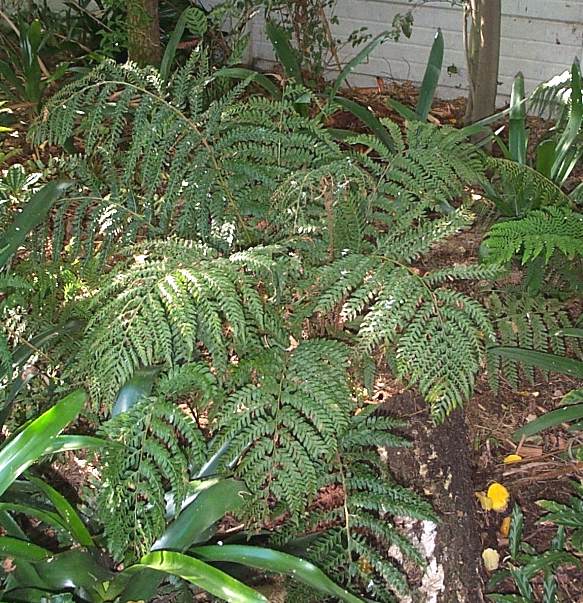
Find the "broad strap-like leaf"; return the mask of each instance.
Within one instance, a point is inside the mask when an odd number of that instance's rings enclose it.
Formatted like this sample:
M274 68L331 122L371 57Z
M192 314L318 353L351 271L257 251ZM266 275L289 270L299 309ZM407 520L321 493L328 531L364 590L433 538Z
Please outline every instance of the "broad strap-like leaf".
M46 450L65 427L76 418L81 411L86 401L86 394L80 390L71 394L59 402L32 422L5 445L0 451L0 497L17 477L39 458L44 455Z

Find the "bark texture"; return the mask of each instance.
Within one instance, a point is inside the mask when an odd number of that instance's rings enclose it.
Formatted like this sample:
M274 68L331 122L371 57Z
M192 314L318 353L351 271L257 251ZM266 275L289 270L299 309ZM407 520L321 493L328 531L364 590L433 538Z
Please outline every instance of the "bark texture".
M127 17L128 43L129 58L141 66L151 65L159 66L161 59L161 49L159 15L159 0L128 0Z
M500 51L501 25L501 0L468 0L465 8L464 36L469 78L469 94L466 113L466 123L472 123L493 114L495 110L498 82Z

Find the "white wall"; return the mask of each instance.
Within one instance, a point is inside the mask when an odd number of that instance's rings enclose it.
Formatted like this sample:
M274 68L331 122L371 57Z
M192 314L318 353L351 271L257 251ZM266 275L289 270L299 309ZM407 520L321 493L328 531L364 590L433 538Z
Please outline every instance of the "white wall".
M575 56L583 61L583 0L502 0L503 12L500 70L500 87L501 101L509 93L513 78L520 69L524 74L527 89L569 68ZM444 36L446 49L439 93L442 97L454 97L466 93L467 71L463 49L461 9L443 1L430 3L414 11L415 20L412 37L398 42L389 41L378 48L368 62L360 67L350 81L360 86L375 83L371 76L419 82L422 78L436 28L441 27ZM354 29L366 26L373 35L390 28L395 13L406 12L412 5L405 0L338 0L336 11L339 21L337 32L346 36ZM253 46L251 51L256 64L266 67L273 56L269 42L264 38L262 21L258 17L253 24ZM447 66L455 66L457 73L447 74Z

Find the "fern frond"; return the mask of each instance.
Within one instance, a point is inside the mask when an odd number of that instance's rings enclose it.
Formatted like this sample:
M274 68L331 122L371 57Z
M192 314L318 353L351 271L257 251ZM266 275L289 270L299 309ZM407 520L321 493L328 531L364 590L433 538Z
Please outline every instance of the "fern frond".
M89 386L95 403L110 403L120 387L127 382L137 368L159 364L170 366L199 357L203 351L209 354L218 372L226 370L230 351L262 347L259 338L264 332L265 303L257 289L258 281L251 271L246 270L245 260L253 257L257 267L261 254L266 254L262 261L275 269L275 260L269 260L271 250L248 251L246 255L231 259L218 257L201 246L187 241L169 240L152 242L130 249L129 254L136 254L131 259L120 263L92 300L93 315L85 336L85 349L80 362L79 371L89 376Z
M380 602L393 602L409 592L407 580L401 570L397 557L406 557L415 564L424 565L424 559L412 542L394 525L392 518L397 516L425 520L435 520L431 507L414 493L393 482L381 462L378 452L370 447L401 445L404 440L395 437L391 430L400 423L388 417L374 415L366 411L354 417L331 468L331 474L322 478L322 492L326 494L326 510L313 509L304 514L297 523L290 522L273 537L276 544L294 546L294 536L300 535L299 543L307 541L307 557L347 587ZM303 592L304 601L319 601L319 597ZM329 529L316 534L320 525L326 525ZM299 601L297 592L292 591L293 600ZM389 551L396 551L395 556Z
M190 475L195 468L202 465L206 457L206 443L203 436L192 419L173 403L161 397L142 399L129 410L118 415L102 425L100 434L111 442L111 446L104 449L101 468L101 479L98 490L97 509L104 528L109 550L117 561L132 561L146 553L166 526L166 492L170 492L174 496L175 507L179 508L189 491Z
M338 451L339 439L346 430L353 403L348 382L348 349L338 342L322 340L302 342L295 350L254 359L250 373L239 372L239 380L242 384L215 413L217 423L214 444L217 449L229 442L230 458L237 460L236 475L244 480L251 494L245 514L251 519L260 522L269 512L268 501L275 501L294 517L302 513L317 490L321 463L329 462Z
M495 342L495 334L485 309L473 299L452 289L436 286L449 279L493 276L491 268L460 267L419 276L418 271L386 256L388 245L382 255L349 255L317 271L315 312L326 314L337 308L340 320L348 324L360 317L357 334L361 350L367 354L382 346L393 360L397 376L417 385L429 403L435 420L440 421L452 410L471 396L476 376L486 360L486 347ZM404 254L397 244L397 259Z
M486 302L496 326L499 345L509 347L517 347L562 355L570 348L579 357L581 352L574 337L568 340L560 334L562 329L573 326L566 310L558 300L533 297L521 292L515 293L509 292L502 295L492 294ZM490 385L494 391L498 390L501 376L505 379L513 389L518 388L521 378L525 378L529 383L534 383L535 369L511 360L488 354L488 376Z
M572 201L566 193L551 180L539 172L527 165L506 159L489 157L487 161L487 166L500 176L500 187L503 197L507 199L507 205L520 211L536 209L547 206L572 206Z
M520 255L523 264L532 261L543 254L545 265L549 262L554 253L559 251L569 259L573 259L577 256L583 256L583 215L575 212L565 207L549 207L539 210L533 210L520 219L499 222L492 227L485 238L488 251L487 261L491 263L503 264L512 260L516 255Z

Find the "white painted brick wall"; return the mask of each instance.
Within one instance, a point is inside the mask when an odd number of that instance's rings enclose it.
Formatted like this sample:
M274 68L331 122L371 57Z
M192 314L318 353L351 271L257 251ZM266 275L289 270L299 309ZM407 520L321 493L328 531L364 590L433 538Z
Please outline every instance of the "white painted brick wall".
M567 69L576 56L583 61L583 0L502 0L503 12L500 71L500 101L509 94L512 81L519 69L523 72L527 89ZM415 21L411 38L395 42L388 41L376 50L367 63L359 67L350 81L357 85L368 85L374 83L374 75L389 79L421 81L436 29L441 27L445 40L444 67L438 92L443 98L465 94L467 83L467 70L463 48L462 29L462 10L444 2L432 2L414 11ZM412 5L405 0L338 0L336 11L339 21L337 32L345 36L355 29L365 26L375 35L389 28L396 13L407 11ZM264 36L262 19L257 18L252 25L253 41L251 52L255 64L267 68L273 56L270 44ZM448 75L446 68L454 64L458 74Z

